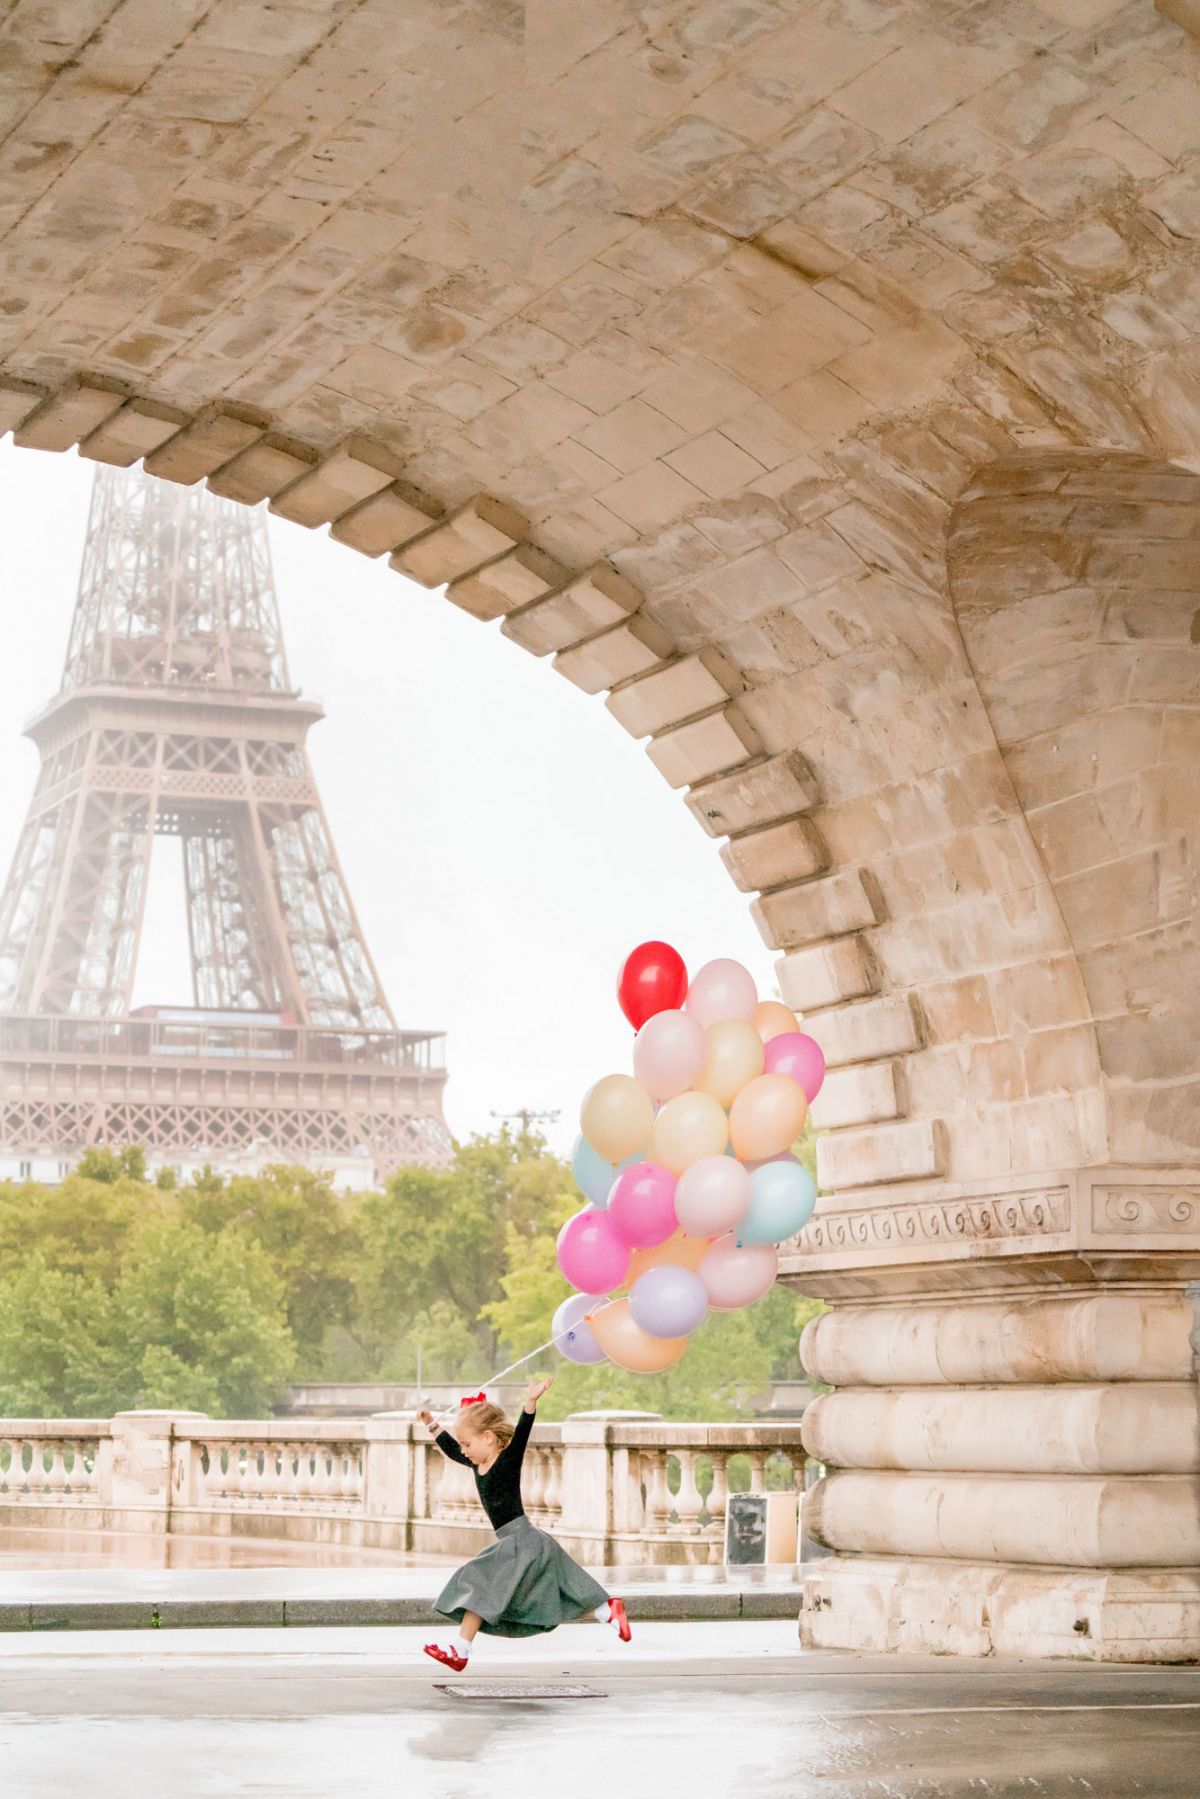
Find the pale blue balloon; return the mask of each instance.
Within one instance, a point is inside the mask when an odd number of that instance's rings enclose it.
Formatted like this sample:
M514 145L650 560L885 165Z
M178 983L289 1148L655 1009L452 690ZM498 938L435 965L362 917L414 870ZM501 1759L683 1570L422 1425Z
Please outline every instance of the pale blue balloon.
M737 1229L739 1244L777 1244L795 1235L810 1220L816 1201L816 1186L811 1176L799 1161L792 1159L764 1162L751 1172L751 1201L749 1211Z
M585 1318L599 1303L595 1296L574 1293L557 1308L552 1323L552 1337L557 1348L569 1361L582 1365L591 1365L606 1361L606 1356Z
M619 1172L627 1167L645 1160L645 1151L640 1151L614 1166L581 1135L577 1138L572 1155L572 1173L580 1190L594 1207L606 1211L610 1192Z
M708 1292L696 1273L675 1265L661 1265L647 1270L634 1283L629 1294L629 1312L635 1324L649 1335L665 1340L686 1336L702 1322L708 1311Z

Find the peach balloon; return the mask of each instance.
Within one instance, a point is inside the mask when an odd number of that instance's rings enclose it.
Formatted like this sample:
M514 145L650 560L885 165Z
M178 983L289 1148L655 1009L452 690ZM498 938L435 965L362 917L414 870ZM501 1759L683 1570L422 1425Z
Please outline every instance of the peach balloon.
M601 1157L615 1163L629 1157L643 1147L650 1135L654 1122L653 1102L644 1088L629 1075L615 1074L601 1078L586 1094L581 1110L580 1122L583 1135Z
M622 1299L599 1308L589 1316L588 1321L592 1334L611 1362L630 1372L653 1373L668 1369L680 1360L687 1346L687 1337L663 1339L654 1337L639 1328L630 1315L628 1299Z
M754 1244L739 1248L735 1233L730 1233L715 1240L697 1272L708 1294L710 1306L716 1310L735 1310L754 1303L770 1290L777 1276L778 1256L775 1246Z
M664 1266L678 1266L696 1273L710 1246L710 1238L689 1235L680 1230L665 1242L652 1248L633 1250L625 1283L630 1286L644 1273L653 1268Z
M779 1035L797 1033L801 1029L796 1014L780 1002L766 999L757 1005L753 1020L754 1026L764 1044Z
M666 1102L653 1120L652 1159L678 1175L703 1156L723 1154L729 1140L729 1126L725 1111L716 1099L707 1094L691 1091L677 1096Z
M730 1134L735 1156L744 1161L766 1160L788 1149L803 1129L807 1113L807 1102L802 1088L786 1075L761 1074L742 1089L733 1102L730 1113Z
M752 1024L741 1020L725 1020L709 1026L705 1033L705 1061L692 1084L695 1090L710 1095L724 1108L728 1108L744 1086L763 1072L765 1050L763 1041Z

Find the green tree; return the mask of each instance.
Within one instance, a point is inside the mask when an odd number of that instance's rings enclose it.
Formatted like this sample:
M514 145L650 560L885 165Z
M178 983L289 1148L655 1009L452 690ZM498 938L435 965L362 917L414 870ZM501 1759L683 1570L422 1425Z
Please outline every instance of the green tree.
M0 1411L11 1417L80 1416L107 1415L111 1409L111 1301L102 1282L50 1267L36 1250L18 1265L8 1267L0 1284Z
M288 1325L296 1348L298 1372L309 1379L319 1371L322 1346L328 1332L350 1322L358 1241L349 1200L336 1192L328 1175L295 1166L272 1166L253 1176L237 1176L224 1183L208 1179L181 1190L180 1204L183 1217L210 1233L231 1230L261 1245L282 1285Z
M135 1240L112 1295L113 1346L120 1363L113 1378L124 1405L185 1407L228 1417L264 1417L295 1368L295 1348L287 1322L284 1286L262 1245L234 1229L207 1233L195 1222L176 1221L151 1226Z

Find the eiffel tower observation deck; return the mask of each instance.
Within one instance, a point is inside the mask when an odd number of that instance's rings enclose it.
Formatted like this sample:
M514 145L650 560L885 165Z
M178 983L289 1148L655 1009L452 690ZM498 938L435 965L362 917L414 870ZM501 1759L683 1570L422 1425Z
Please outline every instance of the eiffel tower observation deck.
M304 742L323 710L290 683L262 515L208 493L106 467L95 478L77 600L59 694L26 727L41 755L41 769L0 904L0 1172L54 1178L88 1145L143 1146L151 1168L250 1170L278 1161L332 1169L341 1186L364 1186L406 1163L439 1164L450 1151L441 1105L445 1077L439 1032L399 1030L364 941L319 798ZM132 1007L154 840L165 833L180 841L194 1005Z

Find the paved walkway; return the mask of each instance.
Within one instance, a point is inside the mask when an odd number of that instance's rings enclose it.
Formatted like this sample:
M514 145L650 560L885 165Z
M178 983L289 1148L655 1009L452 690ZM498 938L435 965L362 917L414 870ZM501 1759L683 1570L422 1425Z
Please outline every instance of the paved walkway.
M40 1630L190 1628L205 1626L430 1625L436 1621L430 1605L455 1562L437 1566L325 1568L74 1568L51 1570L0 1568L0 1633ZM759 1619L796 1620L800 1609L794 1569L651 1568L595 1570L606 1587L625 1596L632 1616L646 1620Z
M1200 1669L1147 1670L1071 1664L801 1655L790 1624L643 1624L627 1648L597 1625L573 1627L528 1643L485 1642L465 1679L445 1675L421 1657L419 1630L126 1632L0 1637L0 1764L5 1799L136 1799L162 1789L174 1799L435 1799L734 1799L952 1799L985 1796L1194 1799L1200 1789ZM576 1683L599 1697L535 1699L529 1688ZM525 1690L526 1697L465 1698L464 1691L503 1682Z

